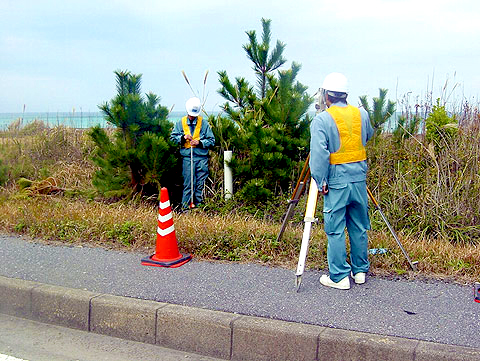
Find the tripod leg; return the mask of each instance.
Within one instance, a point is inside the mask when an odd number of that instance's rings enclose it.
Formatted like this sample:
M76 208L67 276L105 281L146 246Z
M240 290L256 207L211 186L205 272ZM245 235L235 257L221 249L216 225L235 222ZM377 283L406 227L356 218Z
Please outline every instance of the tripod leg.
M298 198L297 200L290 200L289 203L286 214L285 214L280 231L276 239L277 242L280 241L285 230L288 222L292 216L294 209L296 206L298 202Z
M310 238L312 223L316 221L314 217L317 203L318 195L318 190L317 186L313 178L310 181L310 186L308 196L304 222L305 222L299 259L298 261L296 273L296 289L298 293L301 284L302 274L303 276L307 256Z
M296 188L296 194L295 192L292 198L289 202L288 208L283 220L281 228L276 240L278 242L281 238L288 223L288 222L291 218L293 216L294 210L302 194L306 184L306 183L305 179L299 183L299 187Z
M367 192L369 196L374 204L376 209L378 210L382 218L386 224L391 233L408 262L413 271L418 271L417 265L419 261L412 262L412 261L397 236L396 233L388 221L386 217L383 213L377 201L374 197L369 188L367 186Z
M288 207L283 220L281 228L276 240L278 242L281 238L289 220L290 220L293 214L294 208L296 207L297 203L303 192L307 182L310 177L310 169L308 164L310 153L306 160L305 164L303 168L291 199L290 199Z

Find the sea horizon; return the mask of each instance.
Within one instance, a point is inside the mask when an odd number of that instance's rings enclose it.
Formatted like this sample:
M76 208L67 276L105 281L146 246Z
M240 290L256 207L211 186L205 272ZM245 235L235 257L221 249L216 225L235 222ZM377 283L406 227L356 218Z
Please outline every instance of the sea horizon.
M105 127L113 126L105 119L105 115L101 111L93 112L52 112L47 111L43 112L24 112L0 113L0 130L6 130L11 123L19 121L25 126L35 121L41 121L48 127L53 127L62 125L67 127L78 128L89 128L98 125ZM171 121L175 122L185 115L185 112L179 111L172 111L167 118Z
M14 122L20 121L21 126L25 126L35 121L40 121L44 123L46 127L55 127L60 125L71 128L86 129L99 125L103 128L113 127L113 125L106 120L104 115L101 111L93 112L52 112L47 111L43 112L24 112L0 113L0 131L5 131ZM186 115L185 111L171 111L167 119L174 123ZM400 112L396 112L386 125L387 129L392 130L398 119ZM315 111L309 111L307 114L313 118L315 115ZM222 112L213 112L215 115Z

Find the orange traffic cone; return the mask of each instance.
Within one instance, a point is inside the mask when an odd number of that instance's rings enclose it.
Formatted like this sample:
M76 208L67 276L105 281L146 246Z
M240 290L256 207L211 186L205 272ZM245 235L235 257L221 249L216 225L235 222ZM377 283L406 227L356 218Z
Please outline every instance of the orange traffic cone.
M140 261L142 265L173 268L178 267L188 262L192 257L191 253L186 255L179 253L172 215L167 188L163 187L161 190L159 209L157 235L155 254L149 257L144 258Z

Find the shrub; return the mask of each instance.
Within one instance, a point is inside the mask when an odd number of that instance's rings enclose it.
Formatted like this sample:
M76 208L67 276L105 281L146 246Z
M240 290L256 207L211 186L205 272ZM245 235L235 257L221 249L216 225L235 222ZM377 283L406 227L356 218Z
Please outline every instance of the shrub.
M440 105L440 99L437 99L437 103L433 107L432 111L426 119L426 140L434 144L435 148L437 151L447 146L454 138L458 132L458 125L454 116L450 117L447 112L444 105Z

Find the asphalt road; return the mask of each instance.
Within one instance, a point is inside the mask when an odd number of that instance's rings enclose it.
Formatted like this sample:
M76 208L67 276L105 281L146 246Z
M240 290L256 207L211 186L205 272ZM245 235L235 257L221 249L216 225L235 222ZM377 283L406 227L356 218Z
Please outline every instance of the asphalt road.
M352 282L352 289L345 291L332 289L321 286L318 281L321 273L307 270L303 276L303 282L299 294L295 290L295 271L252 264L221 263L192 261L176 269L141 266L140 261L146 254L119 252L97 248L53 246L29 242L17 237L0 234L0 275L91 291L235 313L385 335L396 336L461 346L480 347L480 303L474 302L472 285L461 285L453 283L395 280L369 276L365 285L357 285Z

